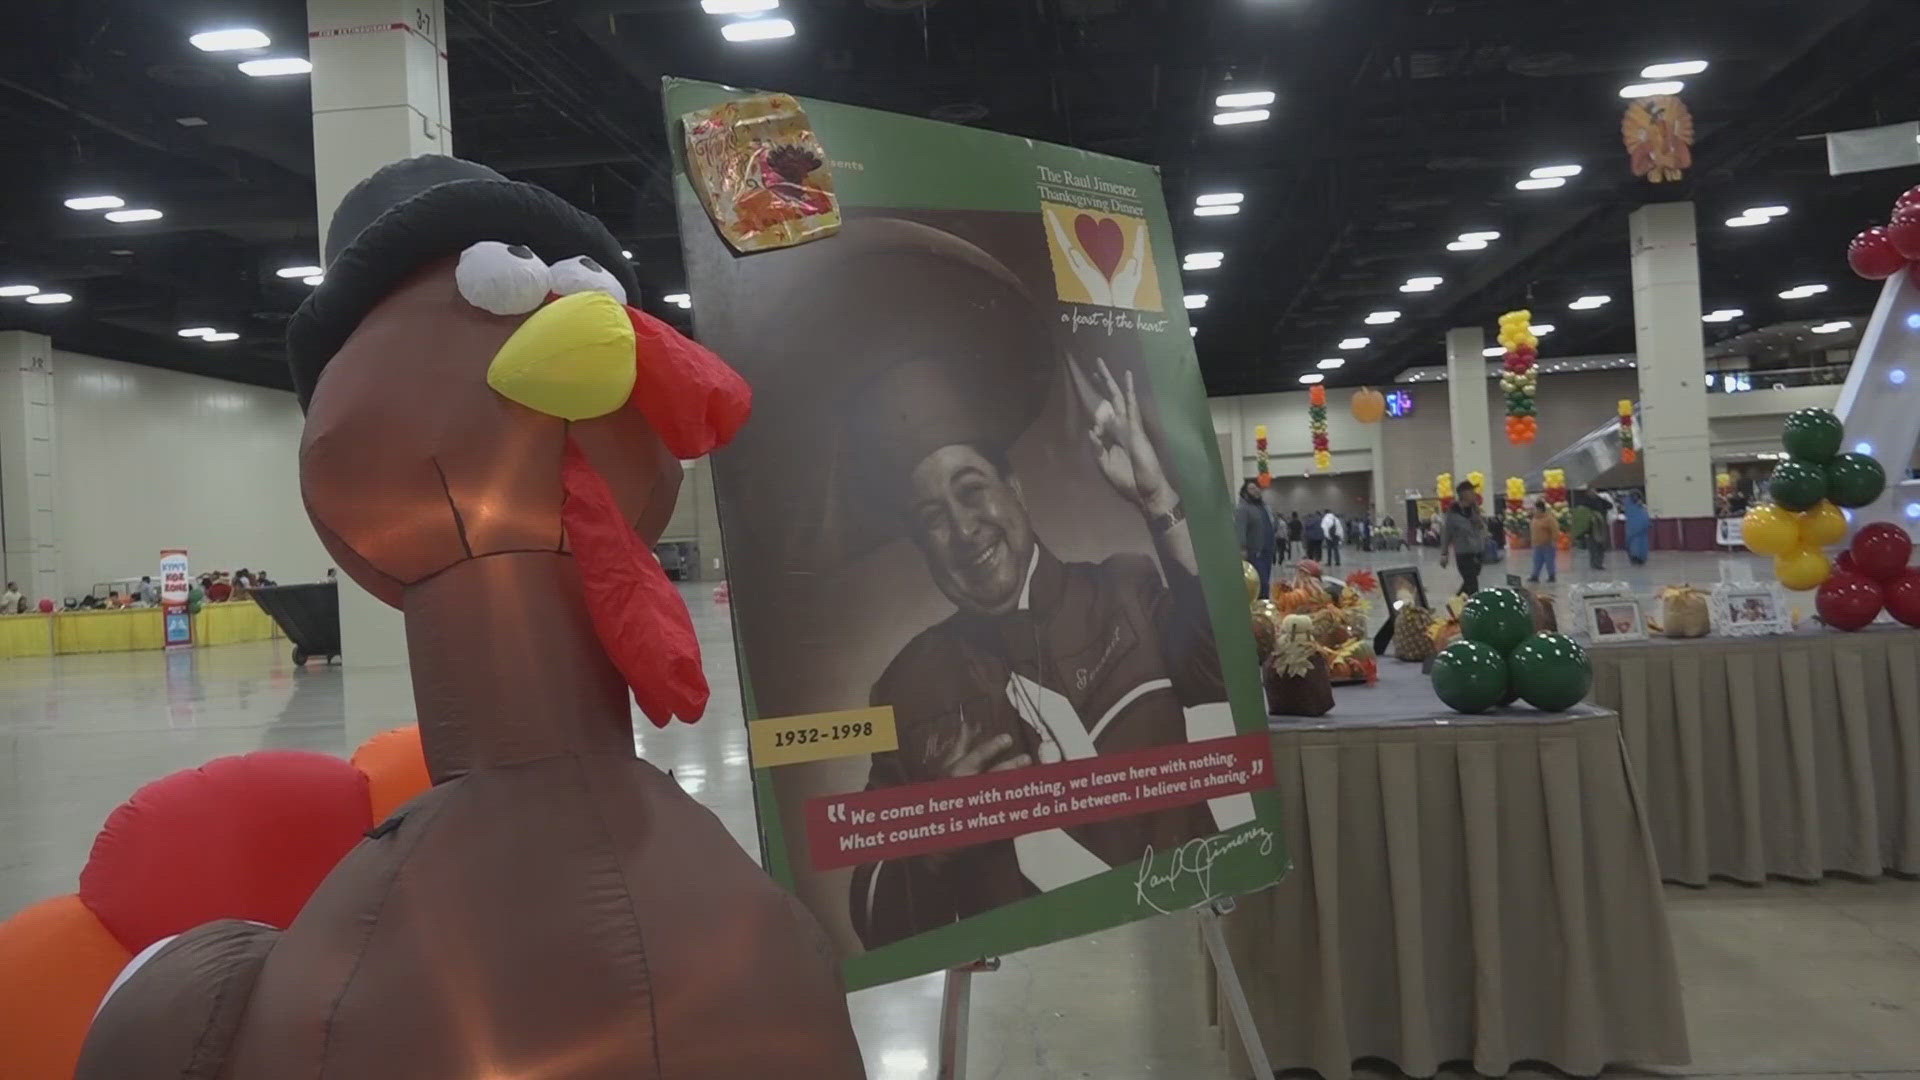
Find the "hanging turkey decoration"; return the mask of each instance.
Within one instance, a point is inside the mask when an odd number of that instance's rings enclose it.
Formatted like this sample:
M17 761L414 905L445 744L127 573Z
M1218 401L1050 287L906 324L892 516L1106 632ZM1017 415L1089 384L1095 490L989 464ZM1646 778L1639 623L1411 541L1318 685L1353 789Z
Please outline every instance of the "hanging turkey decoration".
M1693 163L1691 147L1694 141L1694 122L1689 109L1677 96L1659 96L1635 101L1627 108L1621 127L1624 146L1628 153L1633 173L1654 183L1680 180Z
M1310 429L1315 465L1318 470L1325 471L1330 468L1330 450L1326 414L1326 396L1324 386L1315 385L1310 390L1309 407Z
M1632 400L1622 399L1617 404L1622 462L1632 464L1637 458L1634 430L1634 406Z
M1537 338L1531 330L1530 310L1509 311L1500 317L1498 342L1506 349L1501 384L1507 405L1506 434L1510 445L1527 445L1533 443L1537 434L1535 396L1537 389Z

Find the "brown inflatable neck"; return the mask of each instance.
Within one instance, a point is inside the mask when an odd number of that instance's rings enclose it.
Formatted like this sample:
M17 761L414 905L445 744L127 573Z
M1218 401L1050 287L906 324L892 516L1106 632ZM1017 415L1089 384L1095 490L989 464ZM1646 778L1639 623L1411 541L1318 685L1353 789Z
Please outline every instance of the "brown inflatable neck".
M419 726L430 776L437 783L479 768L519 763L566 753L635 755L627 687L596 637L585 606L577 567L571 556L551 551L505 553L469 559L405 591L404 612Z

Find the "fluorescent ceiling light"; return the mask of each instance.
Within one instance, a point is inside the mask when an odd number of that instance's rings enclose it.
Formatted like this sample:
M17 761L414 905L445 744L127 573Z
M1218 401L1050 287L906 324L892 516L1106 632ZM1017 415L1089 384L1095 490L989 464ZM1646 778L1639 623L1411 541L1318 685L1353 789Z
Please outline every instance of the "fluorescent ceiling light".
M0 297L25 297L37 294L40 290L37 286L26 284L16 284L0 286Z
M1226 216L1238 214L1240 210L1239 205L1223 204L1221 205L1204 205L1196 206L1193 212L1195 216L1209 217L1214 216Z
M1370 342L1370 338L1366 337L1349 337L1339 342L1338 347L1344 350L1351 350L1365 348Z
M1524 191L1555 189L1564 186L1566 182L1565 178L1555 177L1547 178L1533 178L1523 179L1515 183L1516 189Z
M753 42L794 37L795 29L792 21L782 18L751 20L725 24L721 28L723 37L730 42Z
M237 65L241 72L252 77L270 77L306 74L311 73L312 65L307 59L299 57L282 57L244 61Z
M1323 382L1325 378L1324 374L1316 373L1309 373L1299 376L1298 381L1302 384L1311 385Z
M1345 362L1344 358L1327 358L1318 361L1317 366L1321 370L1335 370L1344 366Z
M1620 88L1619 97L1626 99L1639 99L1680 94L1686 85L1682 81L1674 80L1631 84Z
M1805 284L1783 291L1777 295L1782 299L1801 299L1827 292L1829 287L1824 284Z
M177 336L184 338L202 338L218 332L216 328L205 326L183 328L177 331Z
M1530 178L1538 179L1569 178L1580 175L1583 171L1583 166L1576 164L1565 164L1541 167L1531 170Z
M702 9L709 15L738 15L753 14L778 9L780 0L701 0Z
M323 268L316 265L299 265L277 269L275 275L281 278L301 278L323 274Z
M1448 251L1455 252L1473 251L1486 249L1488 245L1487 241L1459 239L1446 245Z
M1568 306L1573 310L1587 310L1596 309L1610 303L1612 298L1604 295L1591 295L1578 298Z
M1486 231L1469 232L1460 234L1459 239L1463 241L1475 241L1490 242L1500 239L1502 233L1490 230Z
M316 274L301 278L302 284L309 286L318 286L324 282L324 274Z
M1365 323L1369 325L1387 325L1399 319L1402 313L1396 310L1384 310L1370 313L1365 318Z
M40 305L56 305L71 302L73 298L69 293L37 293L26 297L26 303Z
M1742 215L1727 219L1726 226L1734 228L1740 228L1753 227L1768 224L1771 219L1765 216L1747 215Z
M1189 310L1204 308L1208 302L1208 295L1203 293L1196 294L1186 294L1183 299L1185 308Z
M125 205L124 200L117 196L107 195L77 197L66 199L64 204L67 208L78 211L105 210L119 208Z
M1213 118L1213 123L1218 126L1225 126L1246 124L1267 121L1270 117L1270 111L1266 109L1250 109L1244 110L1216 113Z
M1196 206L1204 207L1240 204L1244 198L1243 192L1220 192L1198 195L1195 200Z
M1849 321L1837 320L1814 326L1812 332L1821 334L1838 333L1852 328L1853 324Z
M108 211L104 216L107 220L117 223L127 223L157 220L164 216L161 210L148 208L126 209Z
M1709 68L1709 62L1702 60L1682 61L1656 64L1645 67L1640 73L1642 78L1652 80L1671 79L1700 74Z
M1216 98L1216 107L1223 109L1243 109L1271 105L1277 100L1275 92L1268 90L1220 94Z
M1223 264L1224 252L1196 252L1187 254L1183 260L1183 270L1207 270L1219 268Z
M1741 309L1719 309L1703 316L1703 321L1710 323L1724 323L1743 316L1745 312Z
M241 335L236 332L217 332L203 335L202 334L201 340L209 342L223 342L237 340Z
M1789 208L1785 206L1775 205L1747 208L1743 213L1744 216L1770 218L1784 216L1789 213Z
M621 252L623 258L631 260L633 256L631 251L623 248Z
M1506 351L1504 347L1500 346L1491 346L1483 349L1483 357L1500 357L1504 356Z
M1421 276L1411 278L1399 288L1404 293L1433 292L1444 280L1438 276Z
M175 118L175 123L181 126L190 128L207 126L207 122L204 118L197 116L183 116Z
M1198 328L1190 325L1189 329L1190 337L1197 337Z
M662 296L662 301L688 310L691 306L691 299L688 293L670 293Z
M270 38L258 29L242 27L208 31L195 34L189 38L190 44L201 51L214 52L265 48L271 44Z
M1557 328L1552 324L1535 324L1530 326L1530 330L1533 335L1537 337L1545 336L1554 332Z

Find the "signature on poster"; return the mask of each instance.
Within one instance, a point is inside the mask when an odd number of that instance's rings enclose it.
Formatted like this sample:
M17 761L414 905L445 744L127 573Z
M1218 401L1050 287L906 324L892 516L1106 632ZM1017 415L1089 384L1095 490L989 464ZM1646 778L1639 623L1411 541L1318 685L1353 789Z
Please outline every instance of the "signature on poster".
M1255 845L1262 856L1270 855L1274 847L1274 836L1266 827L1254 826L1236 833L1194 838L1161 856L1149 845L1145 850L1136 875L1136 900L1139 905L1164 915L1191 908L1213 899L1212 868L1218 859L1240 848Z

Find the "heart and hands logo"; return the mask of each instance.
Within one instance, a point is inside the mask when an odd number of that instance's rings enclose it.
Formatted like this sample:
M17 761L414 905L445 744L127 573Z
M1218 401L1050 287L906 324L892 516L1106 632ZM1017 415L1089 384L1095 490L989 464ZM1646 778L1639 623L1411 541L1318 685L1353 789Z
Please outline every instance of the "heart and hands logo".
M1146 269L1152 264L1144 219L1129 216L1095 214L1060 205L1042 203L1042 213L1048 224L1059 300L1130 309L1160 310L1157 286L1147 282Z

